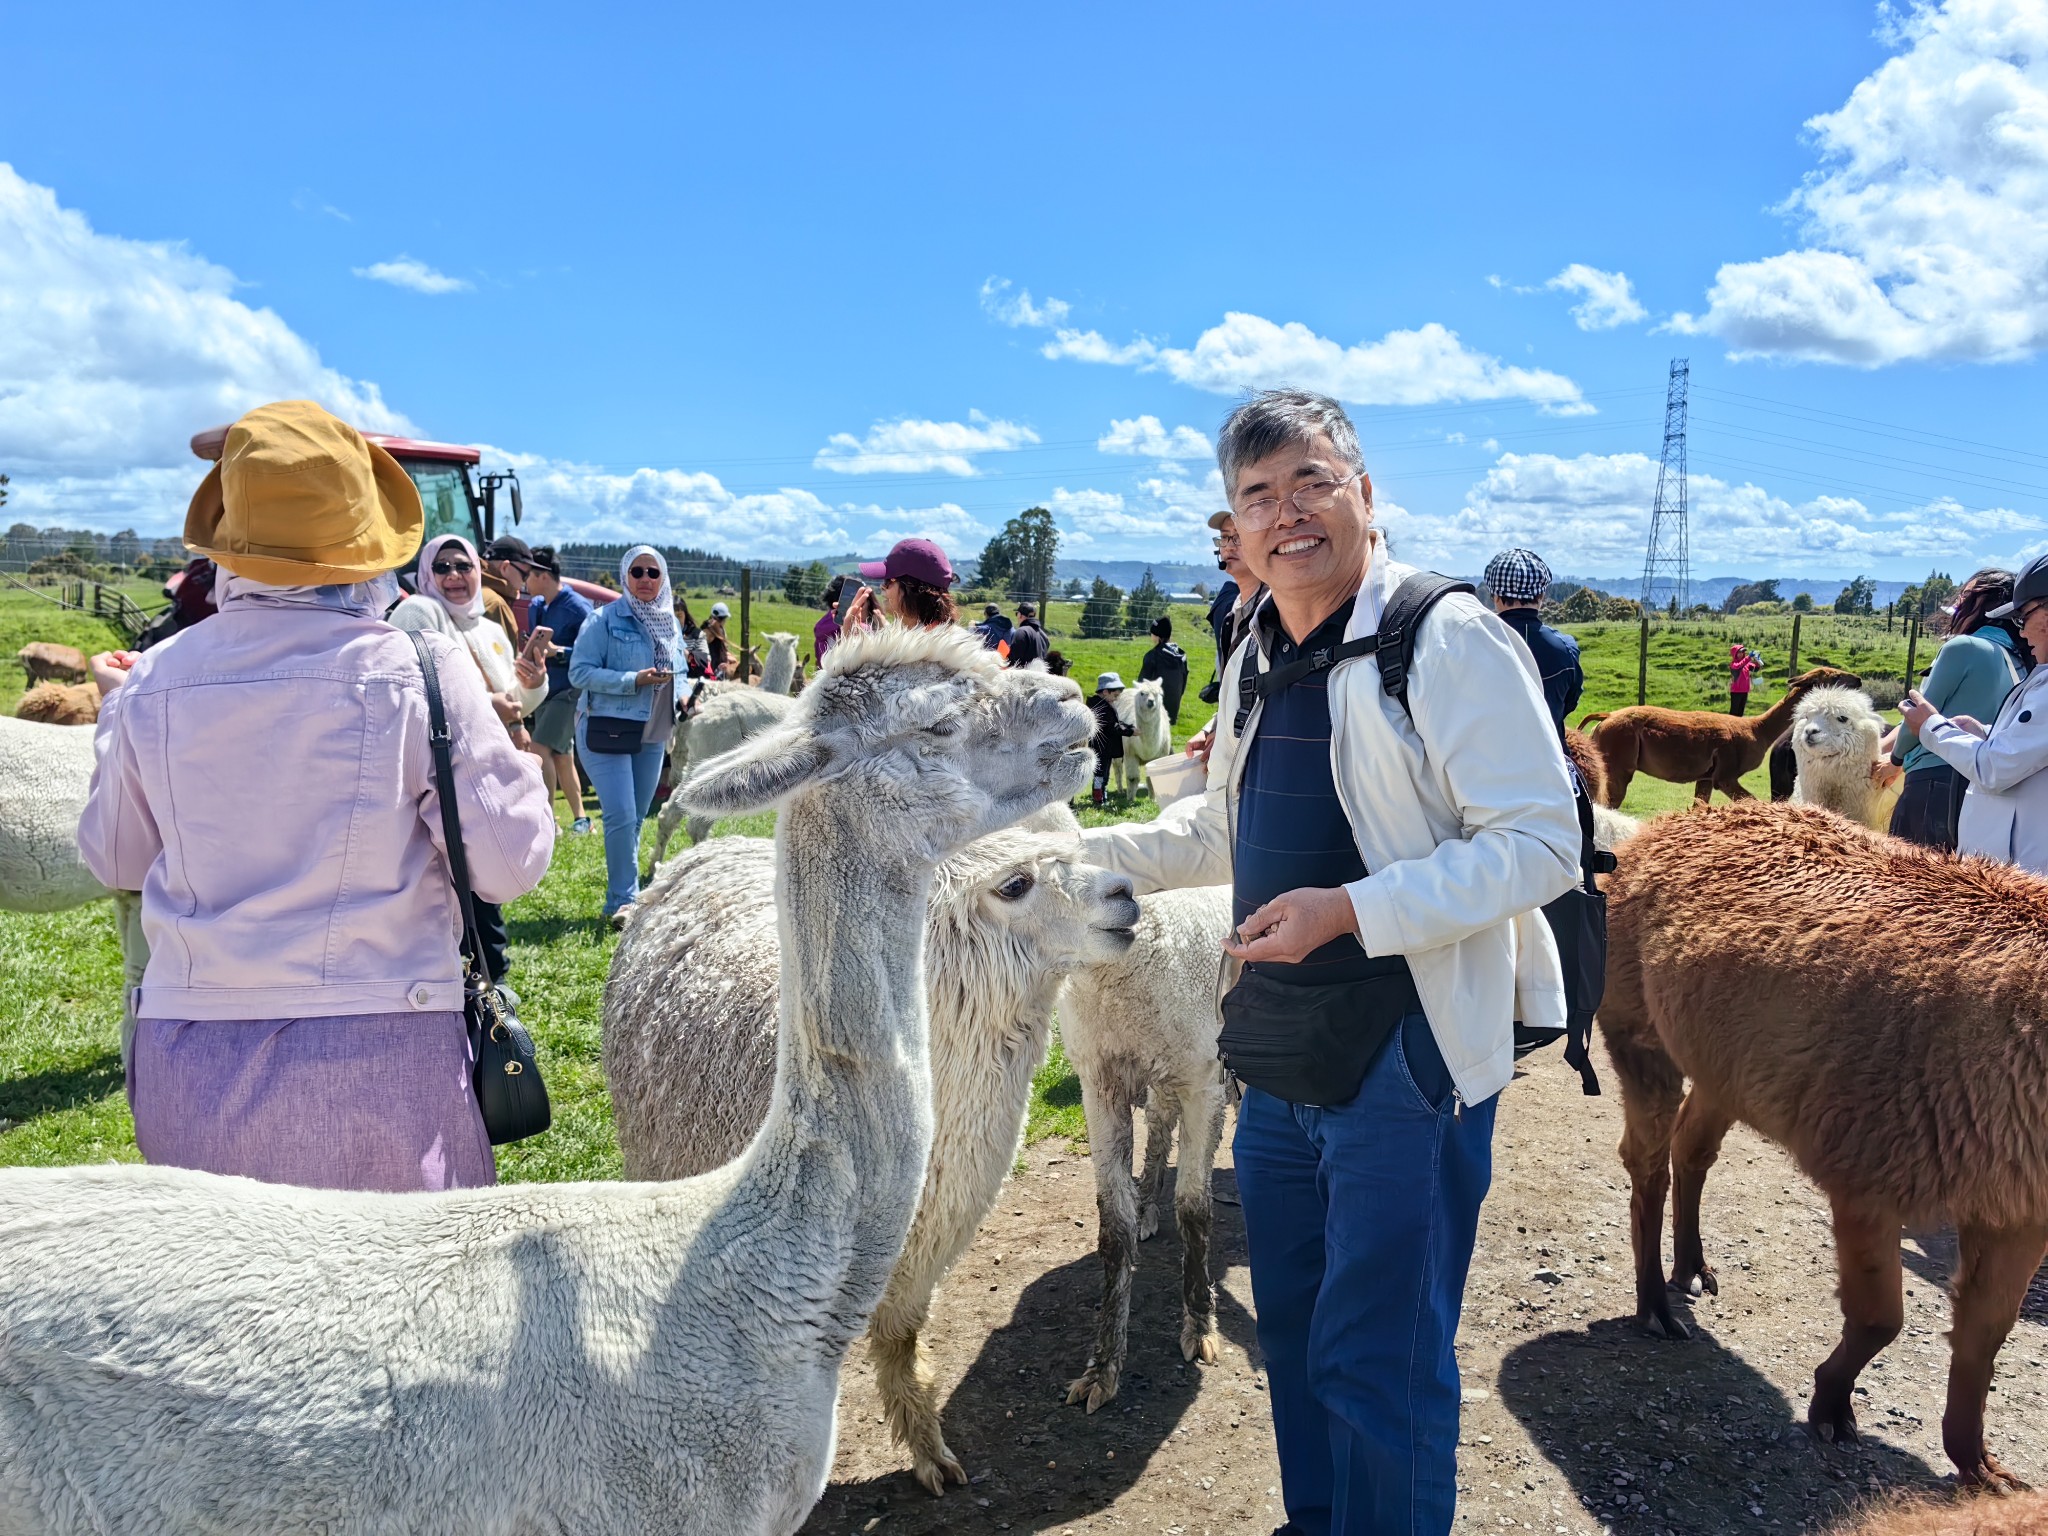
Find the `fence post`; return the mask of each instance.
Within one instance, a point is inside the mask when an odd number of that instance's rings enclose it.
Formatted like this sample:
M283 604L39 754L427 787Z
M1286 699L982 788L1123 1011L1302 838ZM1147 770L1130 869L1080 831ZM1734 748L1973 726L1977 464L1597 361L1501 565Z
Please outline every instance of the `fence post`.
M1908 640L1907 658L1904 677L1904 685L1908 690L1915 686L1915 666L1919 633L1918 616L1907 619L1906 631Z
M741 628L738 677L741 682L749 681L751 674L751 660L749 650L751 642L751 570L749 566L742 565L739 575L739 591Z
M1886 630L1887 634L1891 633L1894 610L1894 603L1888 603L1886 611Z
M1645 704L1647 700L1647 656L1650 628L1650 616L1647 607L1641 615L1639 637L1638 704Z
M1795 610L1793 617L1787 677L1788 681L1798 674L1798 661L1803 615Z

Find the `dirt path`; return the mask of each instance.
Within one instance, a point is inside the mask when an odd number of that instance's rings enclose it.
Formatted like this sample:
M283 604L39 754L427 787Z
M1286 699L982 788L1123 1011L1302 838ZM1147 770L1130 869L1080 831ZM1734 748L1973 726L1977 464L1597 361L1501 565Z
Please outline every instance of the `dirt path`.
M1458 1531L1709 1533L1815 1529L1883 1488L1939 1488L1950 1469L1938 1441L1950 1321L1944 1289L1954 1245L1936 1234L1906 1243L1906 1331L1865 1373L1858 1406L1863 1448L1823 1448L1803 1431L1811 1373L1838 1336L1827 1206L1778 1151L1738 1127L1707 1189L1704 1217L1723 1292L1694 1306L1694 1339L1680 1345L1634 1332L1625 1178L1615 1154L1621 1111L1603 1061L1609 1097L1586 1100L1552 1049L1507 1091L1497 1134L1495 1187L1486 1207L1458 1348L1465 1386ZM1133 1295L1130 1359L1120 1396L1092 1418L1064 1405L1065 1384L1085 1363L1098 1294L1092 1173L1087 1159L1053 1142L1034 1149L941 1294L931 1337L949 1441L976 1481L935 1501L912 1481L882 1422L865 1356L857 1348L846 1375L835 1478L806 1533L1069 1532L1268 1533L1282 1520L1268 1411L1255 1355L1241 1218L1234 1206L1219 1207L1216 1234L1224 1350L1215 1367L1184 1366L1178 1352L1177 1248L1170 1228L1142 1247ZM2048 1480L2048 1278L2043 1272L2003 1353L1988 1416L1989 1443L2011 1469L2035 1484ZM1235 1199L1227 1146L1214 1186Z

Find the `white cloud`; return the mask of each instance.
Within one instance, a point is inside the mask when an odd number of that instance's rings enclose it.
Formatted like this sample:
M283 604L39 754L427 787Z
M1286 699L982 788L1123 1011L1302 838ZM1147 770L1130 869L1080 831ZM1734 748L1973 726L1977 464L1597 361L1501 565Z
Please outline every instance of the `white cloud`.
M1047 358L1130 366L1161 373L1193 387L1222 395L1284 384L1313 389L1357 405L1415 405L1494 400L1527 400L1558 416L1592 413L1573 380L1550 371L1512 366L1465 346L1456 333L1436 323L1348 346L1317 334L1299 322L1276 323L1256 315L1232 311L1183 350L1141 337L1119 346L1096 332L1059 328L1041 350Z
M406 417L386 404L376 385L336 372L274 312L237 300L235 275L174 242L139 241L96 232L81 213L60 206L55 194L0 163L0 463L13 478L8 512L89 526L175 528L201 469L187 446L193 432L229 421L260 402L310 397L365 429L415 431Z
M1578 293L1583 296L1581 302L1572 306L1571 312L1579 329L1589 331L1608 329L1639 322L1647 318L1648 312L1635 297L1629 279L1621 272L1608 272L1580 263L1572 263L1545 284L1548 289Z
M1213 456L1214 448L1205 436L1195 428L1183 425L1167 430L1157 416L1143 415L1132 419L1113 419L1107 433L1097 441L1099 452L1152 458L1164 461L1205 459Z
M439 295L472 290L473 284L467 280L449 276L414 258L402 254L395 259L352 269L354 275L427 295Z
M1001 323L1013 327L1046 328L1062 324L1071 311L1067 302L1048 296L1042 304L1035 305L1028 290L1014 290L1011 280L992 276L984 281L980 291L980 300L983 311Z
M1770 355L1874 367L1902 360L2004 361L2022 358L2048 344L2048 8L2034 0L1953 0L1883 13L1886 39L1900 51L1855 87L1844 106L1807 122L1823 163L1780 210L1800 218L1805 246L1760 260L1723 265L1715 278L1703 316L1674 315L1673 329L1719 335L1737 357Z
M972 456L979 453L1009 451L1039 442L1038 434L1030 428L970 411L968 423L909 419L876 423L862 439L847 433L833 434L812 460L815 467L846 474L888 473L917 474L940 472L968 478L978 472Z

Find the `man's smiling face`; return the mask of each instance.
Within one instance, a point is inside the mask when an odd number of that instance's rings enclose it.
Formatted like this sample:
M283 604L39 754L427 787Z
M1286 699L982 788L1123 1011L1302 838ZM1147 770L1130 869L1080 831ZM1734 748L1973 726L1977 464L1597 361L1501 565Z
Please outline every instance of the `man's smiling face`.
M1305 514L1292 501L1284 502L1272 527L1248 528L1246 510L1262 498L1287 497L1304 486L1343 480L1354 472L1321 433L1306 443L1291 445L1243 467L1231 498L1246 564L1279 598L1326 616L1356 592L1364 571L1367 536L1371 524L1370 481L1362 472L1338 490L1333 504L1325 510Z

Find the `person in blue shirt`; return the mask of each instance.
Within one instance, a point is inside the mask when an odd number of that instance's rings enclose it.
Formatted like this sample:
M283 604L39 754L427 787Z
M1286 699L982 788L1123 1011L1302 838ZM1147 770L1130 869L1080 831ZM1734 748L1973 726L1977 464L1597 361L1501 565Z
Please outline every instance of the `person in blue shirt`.
M1995 720L2006 697L2026 670L2009 620L1989 618L1989 611L2013 600L2015 577L2010 571L1988 568L1972 575L1958 592L1951 614L1951 634L1941 647L1920 691L1925 700L1943 717L1967 716L1983 722ZM1923 744L1910 726L1899 727L1890 758L1907 770L1890 826L1891 835L1925 846L1952 853L1958 846L1960 814L1969 785L1961 773Z
M1561 733L1568 715L1578 705L1584 682L1578 643L1574 638L1541 622L1539 606L1554 578L1547 564L1531 550L1516 547L1496 555L1486 566L1484 580L1500 618L1521 637L1536 661L1546 703Z
M590 600L563 582L558 554L551 546L530 550L525 581L533 627L545 625L553 631L547 664L547 697L532 718L531 735L551 791L560 788L572 814L572 833L589 834L593 825L586 811L575 752L574 731L577 693L570 681L570 653L583 626L595 610Z

